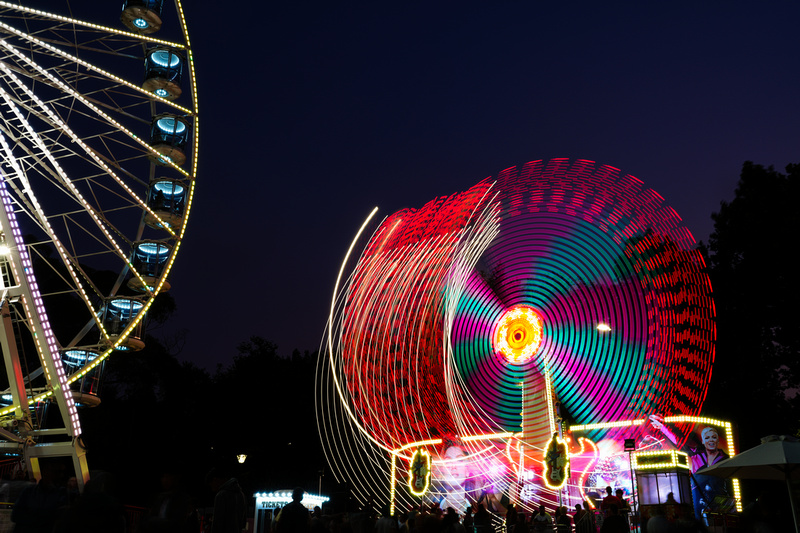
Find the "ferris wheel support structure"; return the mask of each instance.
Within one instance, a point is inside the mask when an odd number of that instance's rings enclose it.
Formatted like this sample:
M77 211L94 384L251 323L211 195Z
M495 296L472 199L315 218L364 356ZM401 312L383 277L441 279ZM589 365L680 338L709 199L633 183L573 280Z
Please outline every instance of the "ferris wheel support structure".
M0 443L0 449L10 449L23 453L27 468L36 479L40 479L39 458L54 456L71 456L81 491L89 476L86 453L80 438L81 430L74 398L68 384L63 366L32 270L31 260L25 248L4 182L0 181L0 196L3 208L0 212L0 224L5 235L11 234L13 243L4 243L4 274L0 280L3 299L1 309L3 326L0 336L11 394L16 406L14 420L19 436L3 429L3 435L10 440ZM64 427L55 429L36 429L32 423L32 415L27 402L26 382L16 344L9 302L19 302L25 315L23 321L35 340L36 349L44 371L47 386L58 406ZM35 438L43 435L65 437L69 440L32 445Z

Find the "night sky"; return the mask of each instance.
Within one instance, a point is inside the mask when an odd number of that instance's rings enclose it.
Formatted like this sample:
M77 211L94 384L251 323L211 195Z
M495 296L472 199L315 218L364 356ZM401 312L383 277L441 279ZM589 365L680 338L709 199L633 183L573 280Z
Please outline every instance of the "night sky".
M198 72L201 149L195 202L182 248L170 279L178 310L165 334L188 330L181 358L211 369L229 363L239 343L256 334L278 344L280 354L319 348L335 278L351 239L375 205L381 217L465 189L503 169L537 159L568 157L595 160L632 174L660 193L682 216L697 239L707 241L720 201L732 199L741 166L745 159L782 169L789 162L800 162L799 54L796 25L800 15L797 1L773 2L411 2L255 2L228 4L206 0L185 1Z

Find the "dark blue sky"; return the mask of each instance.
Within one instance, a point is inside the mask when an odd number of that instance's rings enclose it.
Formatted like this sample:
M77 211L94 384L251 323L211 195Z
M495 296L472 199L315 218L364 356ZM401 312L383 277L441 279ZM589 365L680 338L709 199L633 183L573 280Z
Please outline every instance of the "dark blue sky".
M697 239L707 240L712 228L711 213L732 196L743 160L781 167L800 160L799 54L796 27L800 9L798 2L483 2L348 2L257 2L226 5L208 0L185 0L198 73L201 147L196 200L183 246L171 278L178 309L171 327L189 330L182 358L208 367L229 362L239 343L256 334L277 343L281 353L318 348L338 266L358 226L375 205L383 216L464 189L505 168L536 159L566 157L589 159L623 169L656 190L677 210Z

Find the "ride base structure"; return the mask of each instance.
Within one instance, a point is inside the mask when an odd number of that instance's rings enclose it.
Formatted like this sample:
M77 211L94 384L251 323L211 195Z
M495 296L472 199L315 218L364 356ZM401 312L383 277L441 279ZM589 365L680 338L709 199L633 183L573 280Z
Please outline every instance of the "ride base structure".
M569 426L563 425L563 437L556 430L546 446L538 447L525 442L525 432L464 436L454 436L411 443L392 451L388 486L392 514L401 502L452 507L461 514L472 504L482 504L491 512L504 517L509 504L534 512L541 503L552 510L563 505L573 510L577 503L587 509L600 509L606 486L621 490L636 514L646 518L667 504L674 516L694 514L695 505L701 506L700 513L717 511L716 505L741 511L740 482L735 479L714 488L702 487L701 502L694 502L700 475L694 473L688 449L677 445L652 425L648 418L625 421ZM717 444L729 457L736 454L731 423L705 417L676 415L662 419L664 423L688 432L683 442L691 441L692 433L700 433L707 428L715 428L723 436ZM428 457L421 469L418 457ZM626 451L625 440L634 444Z

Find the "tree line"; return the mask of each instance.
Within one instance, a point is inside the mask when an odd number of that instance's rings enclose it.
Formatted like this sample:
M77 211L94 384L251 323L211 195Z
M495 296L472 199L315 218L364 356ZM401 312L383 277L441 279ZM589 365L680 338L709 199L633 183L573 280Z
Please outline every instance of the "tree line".
M104 372L100 406L81 412L90 469L110 471L125 484L118 489L127 502L145 505L148 497L158 490L159 477L166 472L177 475L200 497L210 498L203 479L212 467L220 467L238 476L246 492L291 488L301 482L310 489L318 484L318 472L325 467L314 416L314 380L316 353L281 355L276 345L260 337L254 337L240 344L230 364L210 372L188 361L180 361L163 340L147 335L145 349L136 353L120 353L108 359ZM239 464L235 457L241 454L247 455L245 463ZM169 302L170 295L159 295Z

